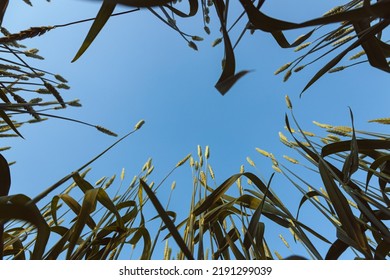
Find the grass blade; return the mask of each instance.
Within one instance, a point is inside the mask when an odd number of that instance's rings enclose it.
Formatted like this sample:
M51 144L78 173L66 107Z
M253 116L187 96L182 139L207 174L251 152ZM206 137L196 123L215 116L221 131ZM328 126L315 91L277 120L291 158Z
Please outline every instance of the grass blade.
M82 55L88 48L99 33L106 23L110 17L114 10L116 6L116 4L114 1L110 1L104 0L96 18L93 23L83 43L75 56L72 61L73 62L74 62L79 59Z
M147 184L147 183L140 179L140 183L142 187L145 191L156 209L160 216L163 221L167 227L172 236L173 237L185 256L190 260L194 260L194 258L192 254L189 250L187 246L177 230L177 229L172 221L166 213L166 212L154 193Z

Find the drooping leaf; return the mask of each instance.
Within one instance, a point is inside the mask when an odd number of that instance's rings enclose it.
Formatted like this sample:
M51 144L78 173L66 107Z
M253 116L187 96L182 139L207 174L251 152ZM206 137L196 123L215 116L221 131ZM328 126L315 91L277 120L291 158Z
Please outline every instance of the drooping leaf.
M11 183L11 177L8 163L6 159L0 154L0 175L1 173L0 180L0 197L8 195L10 189Z
M332 245L329 249L326 255L325 259L328 260L336 260L347 250L349 246L345 243L339 239L337 239Z
M350 153L347 157L345 161L342 169L343 177L343 181L344 183L348 183L353 173L354 173L358 170L359 166L359 159L358 146L355 133L353 117L352 111L350 108L350 112L352 124L352 136L350 149Z
M223 1L219 1L213 0L214 4L218 17L220 21L224 44L225 52L225 58L224 63L223 70L220 77L215 86L218 91L223 95L235 84L238 80L249 72L245 70L235 74L235 57L233 49L229 35L226 28L226 23L227 21L224 15L226 14L225 11L226 8Z
M333 178L328 168L322 159L319 163L319 169L321 177L327 192L336 212L339 219L342 225L342 229L345 231L349 238L355 242L358 247L356 248L367 256L370 255L366 237L365 236L360 225L357 221L349 205L347 200L338 187L335 183Z
M79 59L82 55L88 48L102 29L110 17L114 10L116 6L116 2L112 1L104 0L95 20L92 25L83 43L75 56L72 61L73 62L74 62Z
M69 245L66 256L66 259L71 259L73 251L78 243L79 239L84 228L91 213L95 211L96 207L98 193L99 189L93 189L86 191L84 197L82 205L79 214L75 223L72 229L71 235L69 239Z
M0 27L2 24L3 18L6 11L7 7L9 3L9 0L3 0L5 1L1 1L0 6Z
M30 223L37 228L37 233L36 240L34 243L34 249L31 258L35 260L42 259L43 254L45 250L50 234L50 230L46 222L37 206L33 203L31 203L31 199L24 195L18 194L19 195L8 196L4 196L0 198L0 220L22 220Z
M174 224L167 214L160 202L157 198L154 193L146 183L141 178L140 180L140 184L147 194L166 226L185 256L187 257L187 259L193 260L194 258L192 254L189 250L187 246L177 230Z
M252 216L248 226L248 228L245 234L243 245L244 245L246 249L250 249L249 248L252 242L250 241L254 239L258 230L258 227L261 215L263 211L263 209L269 188L271 184L272 180L273 177L275 173L273 173L268 183L267 190L267 191L264 195L262 200L259 206L255 211Z

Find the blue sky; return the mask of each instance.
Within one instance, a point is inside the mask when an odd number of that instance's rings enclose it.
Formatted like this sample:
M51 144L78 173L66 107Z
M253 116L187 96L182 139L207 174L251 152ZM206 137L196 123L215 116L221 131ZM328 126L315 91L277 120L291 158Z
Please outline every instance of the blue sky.
M388 75L365 64L334 74L325 75L299 99L299 94L315 70L325 63L326 59L299 73L295 74L284 84L282 76L275 76L273 71L298 56L292 50L281 50L270 35L259 32L252 36L246 36L236 49L237 70L254 70L236 84L224 97L213 87L220 74L223 51L222 43L213 49L210 43L220 36L216 16L212 17L211 36L204 33L200 18L177 21L184 31L206 38L198 44L199 51L192 50L178 34L144 10L139 12L110 19L90 48L77 62L70 63L92 24L86 23L53 30L43 36L23 42L29 47L39 49L44 61L30 61L34 65L62 75L69 81L70 91L62 92L65 99L80 99L84 107L56 112L61 115L104 126L122 135L131 130L140 119L147 121L143 128L93 164L88 178L92 183L103 176L119 175L122 169L126 168L126 179L129 183L151 156L155 167L153 180L159 182L188 152L196 156L197 145L210 146L211 156L210 162L215 172L217 181L221 183L229 176L238 173L241 165L267 179L273 171L270 162L255 151L256 147L269 151L282 160L284 154L297 157L279 141L278 131L284 131L284 115L287 111L284 100L286 93L291 97L297 118L305 130L319 132L318 128L312 124L312 120L338 125L350 125L348 106L353 109L356 128L362 130L385 131L383 126L368 124L368 120L388 116L389 97L384 91ZM24 193L32 197L62 177L80 166L111 144L115 139L97 132L95 129L60 120L52 119L41 124L25 126L20 130L27 140L18 139L6 142L2 146L12 145L12 149L4 154L9 161L18 161L11 169L13 182L11 193ZM101 5L92 1L32 1L35 7L29 7L21 1L11 1L3 23L12 33L34 26L62 24L95 16ZM272 16L299 22L322 14L343 1L329 1L310 6L304 1L268 1L263 8ZM174 179L178 183L174 198L181 200L191 192L191 171L187 165L173 173L158 196L163 199ZM301 196L280 176L276 176L272 188L294 210ZM250 167L246 161L247 155L256 162L257 171ZM274 237L276 250L284 251L282 242ZM289 33L290 42L304 31ZM270 236L277 236L279 228L270 227ZM315 224L308 213L306 219Z

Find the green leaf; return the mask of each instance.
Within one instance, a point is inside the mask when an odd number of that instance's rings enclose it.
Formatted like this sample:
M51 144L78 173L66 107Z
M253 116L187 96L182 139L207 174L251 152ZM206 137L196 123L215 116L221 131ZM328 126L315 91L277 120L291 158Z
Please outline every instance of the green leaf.
M9 2L9 0L5 0L1 2L0 5L0 26L1 26L3 19L5 13Z
M347 157L344 164L342 170L343 176L343 180L344 184L349 182L352 175L354 173L358 170L359 164L359 159L358 146L355 133L353 117L352 111L350 108L350 112L352 124L352 137L350 149L350 153Z
M366 238L361 228L351 210L347 200L339 189L334 180L327 166L322 159L319 163L319 169L321 177L327 192L336 212L341 224L342 224L341 228L344 230L348 237L356 243L358 247L356 248L368 257L370 253ZM351 246L354 244L350 244Z
M88 48L99 33L106 23L110 17L114 10L116 6L116 4L114 1L110 1L104 0L95 20L92 25L83 43L75 56L72 61L73 62L74 62L82 56L82 55Z
M34 249L31 258L35 260L41 260L49 238L50 233L50 229L37 206L33 203L31 203L31 198L21 194L17 195L9 196L4 196L0 198L0 220L22 220L30 223L37 228L37 234L36 239L34 245Z
M72 232L69 241L69 247L66 255L66 259L71 259L73 251L78 241L90 215L96 209L97 197L99 189L94 189L86 191L84 198L80 212L74 225L72 228Z
M336 260L347 250L349 246L345 243L339 239L337 239L332 245L329 249L325 258L325 260Z
M143 249L142 254L140 258L142 260L149 260L150 258L150 254L151 244L152 244L150 235L148 231L145 227L141 227L139 228L138 228L134 235L129 242L131 244L135 246L139 241L142 236L143 240Z
M147 194L163 221L167 227L172 236L173 237L185 256L187 257L187 259L193 260L194 258L192 254L189 250L187 246L177 230L177 229L172 221L166 213L166 212L154 193L151 189L147 184L147 183L140 179L140 183L143 188Z
M275 173L273 173L268 183L267 190L267 192L265 193L259 206L255 211L249 223L247 231L245 232L244 243L245 248L248 250L252 242L251 242L254 238L255 237L258 230L258 227L261 215L263 211L263 209L269 188L272 181L272 179Z
M215 86L218 91L223 95L242 77L250 71L241 71L235 75L235 58L232 44L231 43L228 32L226 28L225 8L223 1L217 1L213 0L214 4L218 16L220 21L224 44L225 50L225 61L224 65L223 70L220 77Z

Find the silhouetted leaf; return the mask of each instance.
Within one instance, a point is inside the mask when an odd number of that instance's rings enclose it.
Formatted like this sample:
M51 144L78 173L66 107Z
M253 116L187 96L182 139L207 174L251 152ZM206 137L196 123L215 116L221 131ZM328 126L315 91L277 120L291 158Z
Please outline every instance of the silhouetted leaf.
M92 25L82 45L73 59L72 62L74 62L81 57L81 56L88 48L99 33L106 23L110 17L114 10L116 6L116 1L112 1L104 0L95 20Z
M187 258L188 259L192 260L194 259L192 255L184 241L180 235L172 221L166 213L166 212L154 193L146 183L141 179L140 178L140 183L142 187L145 191L159 214L161 218L167 227L172 236L175 240L179 247Z
M1 173L0 180L0 197L8 195L10 189L11 183L11 177L8 163L6 159L0 154L0 175Z
M24 195L18 194L19 195L8 196L4 196L0 198L0 219L5 220L21 220L29 222L37 228L37 234L36 239L34 243L34 249L31 258L37 260L42 259L43 254L45 250L50 234L50 230L45 220L42 216L39 210L35 204L31 203L31 199Z

